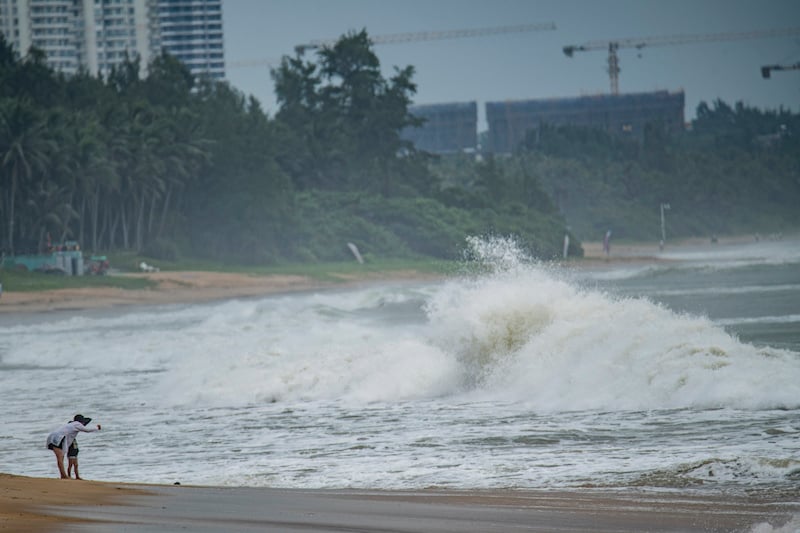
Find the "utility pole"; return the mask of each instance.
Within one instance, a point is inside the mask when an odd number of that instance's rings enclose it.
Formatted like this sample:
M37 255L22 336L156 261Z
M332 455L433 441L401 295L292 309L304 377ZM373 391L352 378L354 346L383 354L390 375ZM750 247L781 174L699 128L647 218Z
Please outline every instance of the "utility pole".
M663 250L664 244L666 239L665 232L665 218L664 211L670 209L670 205L667 203L661 203L660 206L661 230L661 234L660 249Z

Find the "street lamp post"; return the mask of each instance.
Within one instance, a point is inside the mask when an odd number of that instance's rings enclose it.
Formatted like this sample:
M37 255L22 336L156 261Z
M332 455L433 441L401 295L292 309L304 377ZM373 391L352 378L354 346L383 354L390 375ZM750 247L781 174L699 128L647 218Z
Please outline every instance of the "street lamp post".
M670 209L670 205L667 203L660 203L661 229L661 240L660 247L662 250L666 239L665 232L665 218L664 211Z

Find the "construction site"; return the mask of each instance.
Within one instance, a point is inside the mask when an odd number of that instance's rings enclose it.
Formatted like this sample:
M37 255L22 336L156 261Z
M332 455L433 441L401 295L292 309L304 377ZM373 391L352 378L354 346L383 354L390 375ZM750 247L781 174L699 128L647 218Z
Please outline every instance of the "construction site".
M403 136L421 150L439 154L483 152L501 154L512 153L531 135L536 136L543 126L570 126L596 129L641 142L648 124L658 125L664 132L676 134L685 128L685 94L683 90L666 90L621 94L619 90L620 69L618 51L627 48L638 50L645 48L722 41L749 40L800 35L800 27L757 31L691 35L675 35L595 41L563 47L564 56L571 57L580 52L607 51L607 69L610 85L609 93L591 95L490 102L484 103L487 126L485 146L478 144L478 106L477 102L418 105L411 108L411 113L425 121L421 127L404 129ZM470 30L400 34L375 38L375 44L461 38L504 33L554 30L555 24L498 27ZM773 71L798 70L799 63L788 65L775 64L761 67L762 78L769 79ZM311 48L326 45L320 42L305 46Z
M530 135L536 136L542 126L572 126L599 129L611 134L642 140L646 126L650 124L658 124L671 134L683 130L685 99L683 92L658 91L642 93L618 94L503 102L486 102L486 113L488 128L488 145L484 150L493 153L511 153Z
M446 154L475 151L478 145L478 103L474 102L423 105L411 106L409 110L411 114L425 121L422 127L416 128L406 128L402 133L403 137L413 143L417 149L433 153Z

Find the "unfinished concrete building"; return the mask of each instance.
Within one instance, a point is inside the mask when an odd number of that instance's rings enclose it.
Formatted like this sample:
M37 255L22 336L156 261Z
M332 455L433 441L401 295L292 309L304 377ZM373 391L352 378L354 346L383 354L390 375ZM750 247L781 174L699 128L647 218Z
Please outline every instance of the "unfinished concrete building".
M563 126L567 125L597 128L614 134L642 139L647 123L658 123L671 132L681 131L684 127L684 113L685 99L683 91L674 92L658 91L654 92L613 95L609 94L566 98L558 98L486 103L486 117L488 125L488 142L487 151L495 153L510 153L516 150L525 139L529 131L535 134L542 125Z
M477 148L477 103L473 101L464 103L452 103L410 106L410 113L425 120L424 126L417 128L407 128L402 131L402 138L412 141L417 149L439 154L466 152L474 152Z

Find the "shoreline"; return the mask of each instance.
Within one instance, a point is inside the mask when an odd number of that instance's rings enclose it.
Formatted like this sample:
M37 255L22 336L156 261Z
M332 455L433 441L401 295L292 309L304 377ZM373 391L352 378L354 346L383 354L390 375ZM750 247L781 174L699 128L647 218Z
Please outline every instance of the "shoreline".
M0 314L30 314L60 311L72 311L141 306L207 302L212 301L318 289L327 286L338 286L333 283L325 284L304 276L279 275L259 276L243 274L197 271L175 271L171 272L121 274L130 277L149 278L157 283L156 288L134 290L106 287L90 287L21 292L4 292L0 300Z
M342 489L288 489L249 487L214 487L157 485L33 478L0 473L0 530L37 532L58 531L106 531L123 530L127 532L218 531L238 532L267 531L445 532L487 533L494 531L606 531L629 532L654 531L711 531L794 532L800 525L800 493L731 495L685 490L604 489L454 490L450 489L390 490Z
M419 281L440 279L444 276L412 271L389 271L382 273L371 272L360 275L341 276L340 281L320 281L304 275L263 275L202 271L164 271L155 273L126 273L122 276L145 278L155 282L157 288L133 290L105 287L89 287L25 292L7 291L0 295L0 316L11 314L26 315L54 312L81 311L139 306L202 303L239 298L249 298L297 292L345 288L360 284L384 281L388 282ZM553 261L554 265L569 268L610 268L635 264L649 264L662 263L669 260L661 256L657 243L612 243L610 255L605 255L602 242L584 242L584 258L570 258L564 261ZM720 238L717 244L711 245L708 239L689 239L669 244L669 248L724 246L754 242L752 236Z
M298 275L263 275L202 271L168 271L155 273L125 273L120 276L146 278L156 283L156 288L134 290L109 287L91 287L19 292L4 292L0 300L0 317L5 314L28 315L43 313L92 310L182 304L203 303L241 298L250 298L291 293L346 288L356 285L384 281L399 282L438 279L442 276L412 271L393 271L382 274L368 273L358 276L340 276L340 281L320 281L308 276Z

